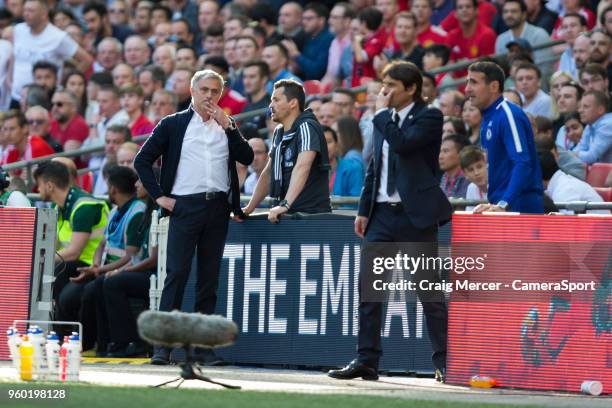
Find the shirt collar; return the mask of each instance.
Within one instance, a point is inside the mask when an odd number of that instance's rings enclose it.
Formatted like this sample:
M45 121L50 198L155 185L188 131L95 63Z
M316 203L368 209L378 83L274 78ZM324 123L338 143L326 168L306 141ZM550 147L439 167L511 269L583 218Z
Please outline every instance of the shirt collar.
M502 96L501 96L498 98L490 105L482 111L483 115L483 116L488 114L497 109L498 106L504 101L504 97Z
M416 102L412 102L411 104L399 111L396 111L394 108L392 111L392 116L394 116L396 112L398 114L400 118L400 124L403 124L404 121L407 116L414 106Z

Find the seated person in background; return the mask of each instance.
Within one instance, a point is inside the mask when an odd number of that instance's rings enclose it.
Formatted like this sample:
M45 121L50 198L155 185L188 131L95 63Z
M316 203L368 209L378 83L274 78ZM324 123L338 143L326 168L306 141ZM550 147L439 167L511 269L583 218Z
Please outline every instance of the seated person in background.
M449 135L458 134L462 136L468 137L467 130L464 123L462 119L458 117L449 116L445 116L443 122L442 139Z
M29 160L54 154L55 152L44 140L42 137L36 135L28 136L28 126L24 114L17 110L13 110L6 113L3 118L2 131L8 143L8 147L4 152L4 157L0 158L0 164L8 164L25 160ZM11 172L18 176L24 172L20 169Z
M52 201L58 212L57 234L58 250L55 256L55 280L53 284L54 314L54 320L63 321L79 321L79 312L84 284L71 282L70 279L79 275L78 268L93 265L94 255L103 235L108 220L108 207L104 201L98 200L84 191L70 184L71 180L68 167L60 162L56 161L50 161L40 164L34 172L34 176L42 201ZM55 329L60 334L67 333L66 326L59 326Z
M552 135L552 128L548 131L540 131L540 123L538 123L538 131L535 137L536 148L539 150L543 150L550 151L553 155L562 171L575 177L581 180L585 180L586 176L586 166L573 154L565 150L558 150ZM536 122L542 122L542 119L537 119L542 117L536 117ZM550 123L551 123L549 119L543 118Z
M545 193L555 202L585 201L590 202L603 202L602 198L589 184L563 172L558 166L553 154L549 151L540 150L538 153L542 174ZM590 214L610 214L610 210L587 210L586 212ZM561 210L562 213L573 214L573 211L565 210Z
M134 159L140 148L136 143L132 142L124 142L119 148L116 153L117 159L117 164L120 166L129 167L134 169L134 164L133 166Z
M0 167L0 206L13 207L31 207L31 204L29 200L26 195L19 191L10 189L11 181L7 172Z
M268 152L265 141L259 137L254 137L247 140L254 153L254 159L250 166L251 173L247 177L244 183L244 193L249 195L253 194L257 182L263 171L267 162Z
M556 138L556 145L561 150L572 152L576 151L576 149L582 137L585 126L581 121L580 116L577 112L573 112L564 116L564 123Z
M440 187L448 198L465 198L468 186L470 182L464 175L460 163L460 153L463 148L469 144L469 138L456 134L443 137L440 150L439 161L440 168L444 173L441 178Z
M506 89L503 93L504 98L513 103L521 107L523 105L521 97L519 92L514 89Z
M351 116L341 116L337 121L335 125L337 132L337 143L334 149L337 153L337 159L338 163L335 171L331 174L334 179L333 185L330 184L330 191L332 195L343 196L360 196L364 181L365 173L365 166L362 159L363 140L357 120ZM328 140L328 153L330 146Z
M583 135L575 151L579 159L588 164L599 162L612 163L612 113L608 113L610 104L608 94L601 91L588 91L584 95L580 103L579 110L581 121L588 126L584 129Z
M487 200L488 178L486 157L484 152L479 146L467 146L460 151L460 161L461 167L465 176L470 182L467 188L465 199L469 200ZM466 206L466 211L472 211L476 206Z
M87 350L97 342L97 356L105 356L109 342L108 329L108 322L103 290L106 273L117 270L129 263L133 258L138 256L142 242L142 236L138 232L144 216L146 204L136 198L136 187L137 175L131 168L119 166L112 166L108 171L109 200L116 206L109 215L109 222L104 232L104 236L97 247L92 265L85 267L78 268L79 276L70 279L73 284L84 285L81 309L81 322L84 326L83 349Z

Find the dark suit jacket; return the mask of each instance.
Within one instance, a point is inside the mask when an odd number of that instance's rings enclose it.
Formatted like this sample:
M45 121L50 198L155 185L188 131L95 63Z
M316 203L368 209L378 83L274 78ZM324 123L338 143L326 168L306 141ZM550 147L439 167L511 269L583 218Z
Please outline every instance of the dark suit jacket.
M451 218L452 208L447 198L439 186L439 173L438 160L441 142L443 119L442 113L438 109L428 106L423 102L416 102L402 124L401 129L393 122L390 109L374 116L374 153L367 171L358 211L359 216L371 217L380 183L383 141L387 140L390 151L397 155L396 166L396 185L405 213L416 228L425 228L443 223Z
M186 110L167 116L160 121L144 144L135 158L134 165L145 188L154 200L162 196L170 196L174 183L181 154L183 140L189 123L195 111L191 107ZM229 152L228 169L230 173L230 199L232 210L235 215L243 216L240 205L240 195L238 177L235 162L237 161L245 165L250 165L254 157L253 150L237 128L236 130L227 130ZM160 179L158 183L151 167L162 156L162 163Z

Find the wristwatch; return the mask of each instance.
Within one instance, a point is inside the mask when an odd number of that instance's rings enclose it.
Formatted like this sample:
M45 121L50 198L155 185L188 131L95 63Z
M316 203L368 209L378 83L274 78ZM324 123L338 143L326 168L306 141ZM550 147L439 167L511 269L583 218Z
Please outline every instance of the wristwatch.
M503 210L507 210L509 205L507 201L502 200L497 203L497 206L503 209Z
M287 209L288 210L290 210L290 206L287 200L286 199L281 201L278 204L278 205Z

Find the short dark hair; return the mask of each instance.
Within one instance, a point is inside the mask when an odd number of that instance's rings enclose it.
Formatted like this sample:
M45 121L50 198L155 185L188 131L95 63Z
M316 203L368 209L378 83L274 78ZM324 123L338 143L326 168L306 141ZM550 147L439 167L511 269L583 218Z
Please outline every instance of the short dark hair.
M600 19L600 24L605 27L605 16L607 13L612 11L612 6L608 6L601 12Z
M304 9L304 11L312 10L318 17L323 17L327 20L329 16L330 11L328 7L322 3L318 2L314 1L316 2L311 2L306 5Z
M222 71L226 73L230 72L229 71L229 65L224 57L220 56L211 55L207 57L206 58L204 64L205 65L211 65L218 68Z
M293 98L298 100L299 111L302 112L305 108L305 91L303 85L296 81L291 79L284 79L277 81L274 85L274 89L278 89L283 88L283 93L287 99L287 101L291 101Z
M335 88L332 90L332 94L336 93L338 94L342 94L348 96L354 101L356 100L355 94L350 90L345 88L341 88L337 87L339 88Z
M484 74L486 83L490 83L496 81L499 85L499 91L501 94L504 90L505 75L501 67L497 64L493 62L487 61L480 61L472 64L468 67L468 71L475 72L479 72Z
M132 140L132 136L129 127L128 127L124 125L116 124L110 126L106 128L106 133L111 132L121 134L124 136L124 142L128 142Z
M130 94L134 94L140 97L144 96L142 88L137 84L133 84L130 83L126 84L120 88L120 94L121 96Z
M97 1L92 1L88 3L83 7L82 15L84 15L91 11L94 11L101 18L102 18L108 15L108 10L105 4Z
M153 14L153 12L161 10L162 11L163 11L166 16L167 21L169 21L169 23L172 19L172 14L173 14L172 10L168 7L160 4L156 4L151 10L151 14Z
M269 3L265 2L257 2L254 6L250 7L248 13L248 17L254 21L259 22L265 20L267 24L274 25L276 21L276 14L274 9Z
M424 49L425 56L427 54L433 54L437 57L442 59L443 65L447 64L450 58L451 51L449 47L445 45L441 44L433 44Z
M576 90L577 100L579 100L581 99L584 92L584 90L578 83L574 81L570 81L562 86L561 88L567 87L571 87L575 89Z
M460 134L450 134L443 138L442 142L448 141L453 142L455 146L458 153L462 151L463 148L471 144L470 143L468 136Z
M103 84L105 85L101 85L100 88L98 92L103 92L105 91L110 92L117 98L121 97L120 96L120 93L118 88L113 85Z
M151 73L153 80L153 81L162 83L162 85L165 85L166 81L166 77L165 73L162 68L156 65L151 64L144 67L137 72L137 79L142 73L147 72Z
M68 167L64 164L60 162L51 160L46 162L40 163L33 173L34 180L38 181L40 179L51 182L61 189L67 189L70 185L70 173Z
M134 170L128 167L116 165L108 169L107 183L109 187L113 186L117 188L121 194L128 194L132 195L136 193L136 188L135 184L138 180L138 177Z
M572 112L563 116L563 121L564 125L567 121L574 120L578 121L584 128L584 124L582 121L578 112Z
M537 129L538 132L552 131L553 129L553 123L548 117L537 115L534 119Z
M285 45L279 42L273 42L265 44L265 47L277 47L285 59L289 60L289 52Z
M211 24L207 29L205 33L205 37L218 37L223 36L224 29L222 24Z
M524 13L528 10L527 9L525 2L522 0L505 0L504 3L504 5L510 3L518 3L520 7L521 12ZM502 8L503 10L503 5Z
M600 75L603 79L607 79L608 78L606 68L604 68L601 64L595 63L587 63L583 69L579 71L579 77L581 78L584 73L586 73L590 75Z
M516 73L520 70L530 70L535 71L538 78L541 78L541 71L537 65L532 63L524 62L523 61L516 69Z
M467 130L464 123L461 118L456 117L452 116L447 116L445 117L444 118L443 123L451 123L456 134L467 136Z
M422 90L422 76L418 67L414 63L405 61L394 61L385 66L383 71L381 77L389 76L393 79L401 81L406 89L414 84L416 87L415 95L414 96L415 100L421 100L422 96L421 94Z
M555 150L557 149L554 137L546 136L537 136L536 134L535 141L536 149L539 150L549 150L547 151Z
M335 130L332 128L326 125L321 125L322 131L323 134L328 133L330 133L335 142L338 143L338 136Z
M555 158L550 150L539 150L538 153L541 171L543 180L547 181L552 179L554 175L559 169L558 165Z
M112 86L113 82L112 75L108 72L104 71L102 72L92 73L92 74L89 78L89 82L91 82L99 86L110 85Z
M188 33L192 34L193 32L193 30L190 23L188 19L184 17L180 17L182 18L174 19L171 22L171 24L178 23L183 23L186 25L188 32Z
M374 31L378 30L382 23L383 19L383 15L381 11L374 7L366 7L360 11L357 18L362 22L366 24L366 26L369 30Z
M586 27L587 26L587 22L586 18L582 15L578 13L574 12L568 12L570 13L565 13L565 15L561 18L564 19L569 17L573 17L578 19L581 25Z
M253 67L253 66L258 68L260 77L270 77L270 71L269 67L264 61L260 60L251 60L246 62L243 66L243 70L249 67Z
M48 70L52 72L57 79L58 70L58 68L56 65L49 61L45 60L39 60L34 64L32 68L32 72L33 74L38 70Z
M478 8L478 0L472 0L473 7L476 9ZM457 6L457 0L455 2L455 8L454 6L455 10Z
M402 18L412 20L415 28L418 24L417 19L414 13L410 11L401 11L396 17L396 22L397 20L397 19Z
M608 95L605 92L597 90L592 90L594 91L589 91L584 93L583 98L590 95L594 97L595 101L598 106L604 107L606 112L608 112L609 111L610 103Z
M360 152L363 150L363 138L359 123L354 117L345 115L346 116L341 116L336 120L339 138L341 142L340 145L341 149L340 154L344 155L351 150L356 150Z
M460 165L463 170L475 163L481 161L486 161L486 157L484 151L478 146L470 145L463 148L460 153Z

